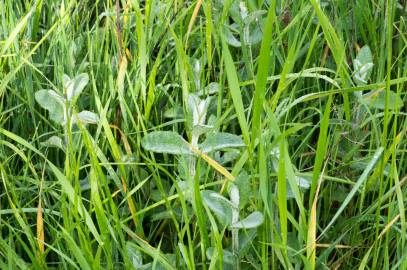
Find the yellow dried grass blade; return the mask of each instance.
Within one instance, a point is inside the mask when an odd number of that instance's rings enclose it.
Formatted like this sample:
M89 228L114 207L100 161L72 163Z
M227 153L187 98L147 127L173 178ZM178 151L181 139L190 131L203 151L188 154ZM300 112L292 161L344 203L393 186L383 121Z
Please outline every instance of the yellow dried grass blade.
M198 14L200 8L202 4L203 0L198 0L195 7L189 23L187 32L186 41L187 43L190 34L192 30L192 28Z
M217 162L207 155L195 147L194 147L191 145L189 145L191 150L207 162L213 168L224 176L225 176L226 180L234 181L235 180L235 176L234 176L226 169ZM222 193L224 189L227 182L228 181L225 181L223 185L222 184L221 193Z
M37 211L37 221L36 225L37 231L37 240L39 248L41 254L44 253L44 239L45 241L44 232L43 213L41 199L40 197L38 204Z
M316 247L318 246L316 242L316 224L317 222L316 213L318 197L325 169L327 165L327 160L324 165L324 167L320 175L320 176L315 194L314 198L309 219L308 229L307 242L307 248L306 246L307 253L307 257L309 261L310 265L310 269L315 269L316 257Z
M327 243L320 243L315 245L317 246L315 247L322 248L327 248L334 247L336 249L348 249L353 248L352 246L348 245L344 245L338 244L334 245Z

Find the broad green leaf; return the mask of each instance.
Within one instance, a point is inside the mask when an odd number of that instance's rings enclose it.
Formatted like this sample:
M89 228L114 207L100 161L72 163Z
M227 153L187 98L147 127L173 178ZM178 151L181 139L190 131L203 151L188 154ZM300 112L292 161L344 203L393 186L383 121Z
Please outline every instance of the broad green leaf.
M57 93L53 90L40 90L35 93L35 98L41 107L49 111L49 113L50 119L60 124L64 123L65 122L65 118L64 116L65 112L65 108L64 99Z
M354 60L358 60L362 65L368 64L366 63L372 63L373 61L372 54L369 46L367 45L366 45L362 47L358 53L356 59Z
M64 75L64 87L66 92L67 98L70 101L75 100L81 93L86 86L88 84L89 80L88 74L84 73L82 73L71 79L66 75Z
M295 176L295 180L297 183L299 188L305 189L309 189L311 184L311 180L306 179L306 178ZM295 196L290 186L287 184L286 192L287 194L287 199L295 198ZM287 181L288 183L288 178Z
M218 150L226 148L238 147L242 147L246 145L244 144L243 140L238 136L230 133L224 133L221 132L217 133L212 133L208 135L206 139L200 146L201 151L205 153L207 153Z
M353 76L354 80L358 86L367 84L367 82L370 77L373 66L374 66L372 58L372 54L370 49L369 46L365 45L360 50L357 55L357 57L353 60L354 72Z
M243 32L245 43L250 45L252 46L257 44L262 41L263 37L263 28L262 30L263 22L263 18L266 13L267 15L267 11L262 10L258 10L251 13L245 19L244 17L244 22L245 26L244 27Z
M214 158L222 165L224 165L230 162L235 160L241 156L241 152L239 150L231 148L227 149L225 149L225 151L221 156L219 152L217 153L218 155Z
M230 27L224 27L224 32L226 39L227 44L228 44L233 47L241 47L241 42L234 36L232 32L229 28Z
M170 131L156 131L148 134L143 138L141 144L146 150L155 152L159 153L180 154L188 154L192 155L194 153L190 149L188 143L178 134L174 132Z
M65 150L65 147L63 142L61 138L57 136L53 136L51 137L45 141L41 143L42 146L49 147L55 147L59 148L63 150Z
M207 133L213 130L214 127L210 125L194 125L192 130L194 135L196 136L200 135L199 136L205 133Z
M247 173L246 171L242 171L236 178L234 182L238 188L239 190L239 194L240 198L239 207L241 209L246 205L249 200L252 191L250 181L250 177Z
M71 80L71 79L67 74L63 74L62 77L62 82L63 86L69 85L68 84Z
M377 109L385 109L386 93L386 91L382 90L377 90L371 92L364 95L363 94L363 98L367 103L370 106ZM389 96L389 101L388 105L390 110L394 110L402 108L404 104L402 99L397 94L392 91L390 91Z
M222 225L227 226L229 226L232 222L232 214L233 204L227 199L221 195L215 192L206 190L202 190L201 193L204 202L214 213Z
M295 179L299 187L303 189L309 189L310 187L310 183L311 181L305 178L301 177L295 176ZM286 188L287 198L288 199L295 198L295 196L290 186L287 184ZM288 178L287 181L288 182Z
M223 249L222 251L223 255L223 263L226 264L234 266L236 263L237 259L235 255L231 252ZM217 252L217 249L212 247L210 247L206 250L206 254L209 259L212 259L214 256L214 252Z
M86 124L96 124L99 120L99 119L98 115L92 112L88 111L84 110L86 111L81 111L81 112L77 114L77 119L83 123Z
M308 189L310 186L310 180L306 178L297 176L296 177L299 187L306 189Z
M241 229L243 228L248 229L255 228L259 226L264 222L264 218L262 213L258 211L256 211L252 213L244 219L238 222L231 225L230 228L237 228Z
M196 94L200 96L203 96L215 94L219 92L219 83L215 82L212 82L203 89L198 91Z
M141 252L137 249L137 245L134 243L129 241L127 242L126 243L126 247L128 254L128 255L131 260L132 264L135 269L139 269L143 264L143 260Z

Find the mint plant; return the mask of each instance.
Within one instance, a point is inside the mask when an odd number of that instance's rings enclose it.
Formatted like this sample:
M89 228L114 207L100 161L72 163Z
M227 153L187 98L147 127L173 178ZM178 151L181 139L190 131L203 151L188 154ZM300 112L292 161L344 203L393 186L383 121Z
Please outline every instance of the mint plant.
M188 115L187 120L192 129L189 143L178 133L171 131L155 131L147 134L142 140L142 145L146 150L158 153L164 153L176 155L187 156L189 161L189 179L195 179L195 171L197 155L196 150L205 155L231 148L238 148L246 146L239 136L230 133L214 131L214 126L207 124L206 120L208 108L211 100L210 96L202 100L197 94L190 94L188 97ZM232 253L235 259L233 264L239 270L239 230L256 228L263 223L263 214L257 211L253 212L244 219L240 219L240 211L244 206L240 201L240 195L243 194L248 187L249 183L247 182L239 187L236 183L230 183L228 186L229 199L214 191L208 190L202 190L201 195L205 206L213 212L222 226L230 230L232 234ZM200 139L204 134L205 138L202 143L199 143ZM246 174L243 181L249 180ZM207 252L209 258L211 253L209 249ZM192 191L192 185L188 188Z
M76 103L83 90L89 82L89 77L85 72L72 78L65 74L64 74L62 79L63 83L63 89L62 93L58 93L55 90L45 89L40 90L35 93L35 98L39 105L48 111L50 119L64 128L64 142L59 136L53 136L43 143L44 146L53 147L57 147L65 151L66 146L69 140L69 134L72 130L74 124L80 122L83 124L96 124L99 118L97 114L86 110L81 111L77 114L76 109Z
M263 214L259 211L255 211L249 214L246 218L240 219L240 211L244 205L241 201L240 194L244 192L245 187L243 186L239 189L233 182L229 186L229 200L217 192L205 190L201 192L204 203L215 215L223 226L231 230L232 238L232 254L226 250L222 250L223 254L227 254L227 257L233 258L233 260L225 260L224 269L240 269L240 260L245 254L247 241L239 241L239 230L243 229L247 230L254 229L261 225L264 220ZM211 257L213 248L208 248L207 253L208 257ZM240 243L246 243L241 245Z
M354 70L353 77L355 83L359 86L366 85L371 76L372 70L374 66L373 62L373 58L371 50L369 46L365 44L359 51L356 57L353 61ZM382 110L385 108L386 92L382 89L374 89L363 95L358 92L354 92L359 94L359 100L362 104L366 104L370 108ZM390 91L389 96L389 109L394 110L399 109L403 107L403 100L392 91Z

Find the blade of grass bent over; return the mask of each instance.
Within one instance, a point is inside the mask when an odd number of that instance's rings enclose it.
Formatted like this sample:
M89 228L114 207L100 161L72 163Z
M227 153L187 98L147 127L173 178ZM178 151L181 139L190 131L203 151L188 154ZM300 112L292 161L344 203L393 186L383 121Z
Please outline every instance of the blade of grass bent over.
M259 141L261 141L261 121L261 114L263 106L263 102L265 94L270 61L270 51L272 39L272 29L275 17L275 9L276 1L272 1L271 6L269 10L265 24L265 28L259 56L257 74L255 86L255 91L254 95L252 121L252 145L251 147L254 151L254 143L256 138L259 137Z
M371 160L353 187L334 216L331 220L330 222L321 233L319 237L323 237L321 236L326 233L329 228L333 225L336 220L344 210L359 189L362 185L367 179L369 174L378 161L382 155L384 148L380 146L375 152Z
M344 87L349 87L348 81L349 75L346 69L346 60L345 49L341 41L336 33L334 28L331 24L328 18L321 9L319 1L315 0L311 0L311 3L313 6L324 33L325 38L332 53L335 60L340 77ZM343 92L344 106L345 115L347 120L350 121L350 111L349 98L347 93Z

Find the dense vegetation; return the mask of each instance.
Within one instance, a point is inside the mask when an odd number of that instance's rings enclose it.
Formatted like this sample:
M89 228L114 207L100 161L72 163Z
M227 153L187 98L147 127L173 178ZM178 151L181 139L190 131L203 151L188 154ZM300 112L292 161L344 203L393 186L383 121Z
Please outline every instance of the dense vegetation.
M220 1L154 1L0 0L0 269L407 269L406 183L407 179L406 136L407 30L405 1L386 0Z

